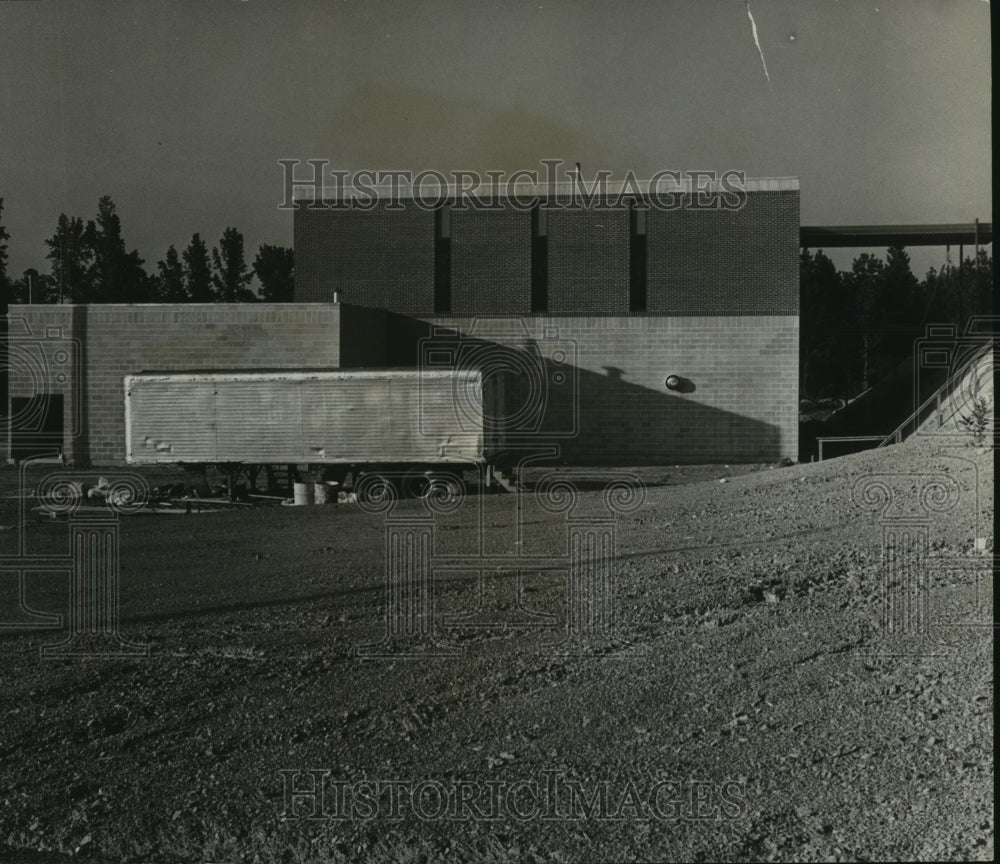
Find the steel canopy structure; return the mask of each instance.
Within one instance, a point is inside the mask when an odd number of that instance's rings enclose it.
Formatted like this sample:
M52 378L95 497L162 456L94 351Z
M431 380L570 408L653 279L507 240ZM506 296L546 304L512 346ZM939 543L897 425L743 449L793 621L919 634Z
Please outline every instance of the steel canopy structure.
M800 248L809 248L915 246L984 245L992 242L992 223L981 223L977 221L970 223L944 224L835 226L800 226Z

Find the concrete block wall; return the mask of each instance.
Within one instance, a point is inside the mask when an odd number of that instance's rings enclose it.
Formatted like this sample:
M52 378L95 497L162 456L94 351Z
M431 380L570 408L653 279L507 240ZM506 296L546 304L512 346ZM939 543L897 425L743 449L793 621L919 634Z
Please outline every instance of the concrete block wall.
M499 319L440 317L424 318L423 340L460 345L465 340L496 345L496 366L511 368L510 351L532 346L544 364L544 415L535 432L510 437L524 444L559 443L561 460L569 464L648 464L773 461L798 457L798 382L799 316L740 316L663 317L547 316ZM514 379L508 386L508 414L520 413L532 398ZM691 393L668 392L665 380L670 373L686 377L695 387ZM475 363L490 367L490 351L457 349L456 357L475 357ZM436 327L455 331L459 336L434 335ZM415 346L413 362L421 362Z
M566 462L651 463L772 460L798 456L799 192L797 179L748 180L745 203L738 209L699 209L690 191L680 194L677 210L647 209L643 227L645 253L644 308L630 308L632 230L627 204L593 209L548 209L545 215L545 313L532 313L532 237L538 226L529 212L511 206L499 211L452 211L448 231L449 256L435 262L448 268L450 304L446 315L434 305L434 215L403 200L403 210L382 213L374 240L364 240L372 220L353 211L295 211L297 298L330 299L336 289L344 300L400 313L385 319L386 358L393 366L419 363L417 346L436 323L475 337L516 368L517 348L503 348L504 341L535 345L543 358L551 333L572 342L571 386L550 386L537 440L558 440ZM668 392L663 383L668 374L679 374L695 383L690 393ZM528 381L508 380L512 402L527 394ZM345 230L360 251L346 249L336 233ZM334 255L347 256L354 270L338 269ZM427 216L423 223L403 220L409 211ZM547 382L560 370L544 359ZM490 343L487 329L501 334ZM349 281L368 264L369 272Z
M507 380L507 413L522 417L511 429L510 442L526 446L559 444L560 460L571 464L648 464L765 461L798 456L798 316L641 316L411 317L323 304L182 305L158 306L18 306L11 320L10 397L59 392L64 396L64 453L78 465L120 465L124 459L124 375L141 371L356 367L390 365L419 366L430 344L453 346L458 365L472 355L478 368L525 369L515 360L529 349L541 373L538 380L516 374ZM691 393L668 392L663 383L669 374L682 375L695 385Z
M628 312L628 213L623 209L549 212L547 251L548 313L531 315L532 214L522 210L452 212L449 227L450 315L434 313L435 215L410 205L401 210L295 210L296 304L84 306L25 306L12 310L9 397L45 392L64 394L65 453L79 465L119 464L124 458L124 375L137 371L349 367L419 363L417 346L435 324L447 326L510 360L527 346L541 359L544 406L534 427L531 410L516 431L521 443L552 441L560 445L562 460L573 463L651 463L771 460L797 455L798 349L798 186L780 184L748 193L746 205L738 211L650 210L646 218L647 306L643 312ZM510 378L509 411L528 399L528 377ZM670 373L692 380L692 393L669 392L663 382ZM338 290L344 309L330 303Z
M340 365L340 311L337 305L292 303L284 304L154 304L142 305L20 306L11 308L9 397L29 397L39 392L64 394L64 454L78 466L123 464L125 447L123 378L128 374L144 371L242 370L315 367L335 368Z

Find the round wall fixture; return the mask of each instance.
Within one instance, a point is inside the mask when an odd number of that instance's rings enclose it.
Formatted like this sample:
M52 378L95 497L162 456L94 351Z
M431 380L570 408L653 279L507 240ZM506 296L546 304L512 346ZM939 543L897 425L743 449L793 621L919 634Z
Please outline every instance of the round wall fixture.
M665 385L668 390L684 394L694 393L696 388L693 382L689 379L679 375L671 374L665 379Z

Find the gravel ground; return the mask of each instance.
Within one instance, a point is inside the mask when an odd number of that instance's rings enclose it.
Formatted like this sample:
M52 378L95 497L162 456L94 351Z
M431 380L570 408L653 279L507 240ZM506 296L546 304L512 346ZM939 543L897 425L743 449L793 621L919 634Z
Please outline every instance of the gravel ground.
M429 656L436 646L417 641L416 655L360 659L358 646L407 647L398 640L385 642L385 517L352 506L297 508L275 506L178 516L124 516L120 526L120 628L125 638L150 645L149 658L42 660L38 647L61 633L2 629L0 861L313 862L792 860L992 860L993 854L992 451L911 443L804 466L629 469L647 482L645 500L615 522L615 627L594 627L573 645L587 656L559 654L574 596L563 569L440 573L433 579L439 643L461 656ZM436 520L434 554L481 554L566 560L568 525L607 531L600 483L582 483L577 508L569 516L542 508L535 494L515 495L475 496ZM908 627L883 639L882 530L903 524L927 531L930 634ZM958 503L920 524L917 485L927 474L948 475ZM29 573L26 598L34 609L66 612L67 576ZM67 522L36 518L24 530L30 554L67 554ZM870 474L882 477L895 496L884 516L852 500L855 481ZM17 500L6 496L0 516L2 554L17 550ZM16 620L16 581L8 574L0 584L2 619ZM404 500L387 519L418 524L423 505ZM320 777L324 800L301 793ZM16 475L4 473L4 490L16 492Z

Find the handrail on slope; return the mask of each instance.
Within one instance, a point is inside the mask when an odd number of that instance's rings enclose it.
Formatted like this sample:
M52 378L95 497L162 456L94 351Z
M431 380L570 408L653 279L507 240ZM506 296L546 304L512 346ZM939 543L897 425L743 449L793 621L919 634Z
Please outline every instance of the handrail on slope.
M880 448L893 443L900 443L913 432L925 420L929 413L926 409L933 404L934 410L938 412L938 426L943 425L943 419L940 415L941 405L954 391L959 383L973 366L994 350L993 343L987 343L971 357L955 372L927 399L892 432L883 439L874 449ZM913 428L909 432L905 431L911 424Z

